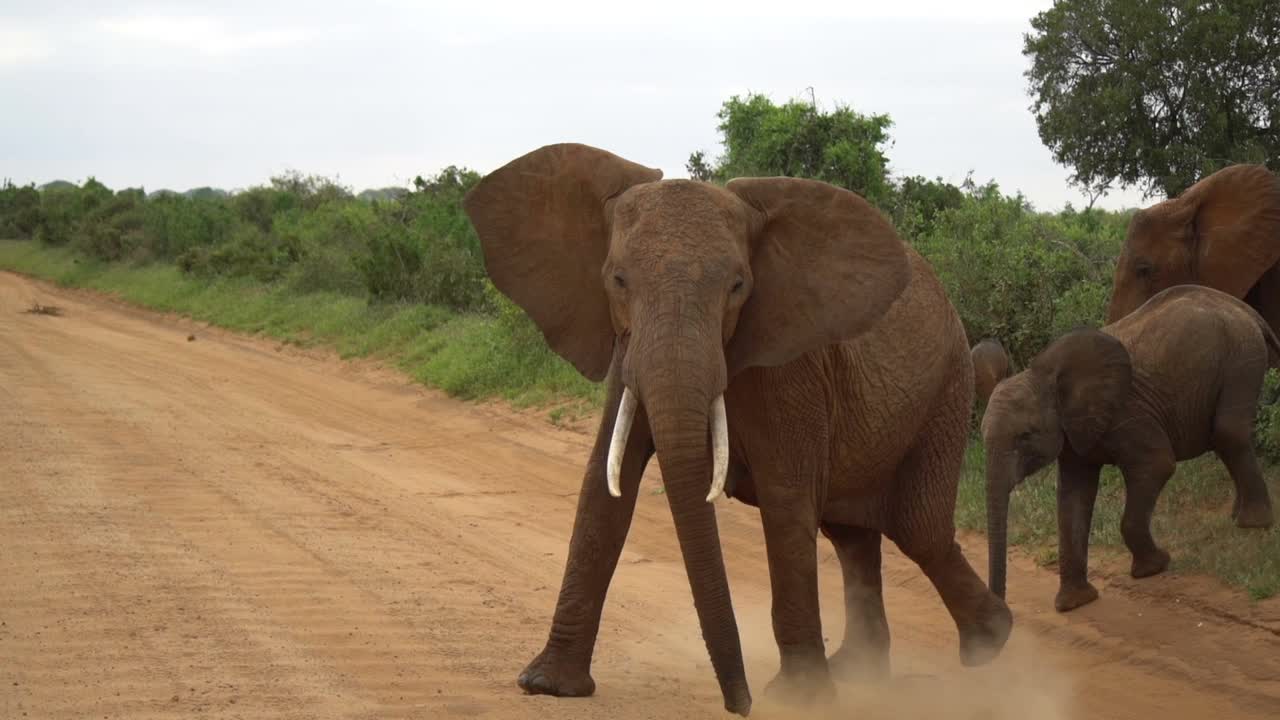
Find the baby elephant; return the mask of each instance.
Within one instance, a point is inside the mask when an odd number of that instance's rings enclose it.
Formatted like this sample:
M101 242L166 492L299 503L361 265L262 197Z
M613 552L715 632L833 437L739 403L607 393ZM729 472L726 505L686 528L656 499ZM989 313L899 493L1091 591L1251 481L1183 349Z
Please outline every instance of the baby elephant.
M975 396L979 405L987 402L996 385L1008 376L1011 368L1008 356L1000 342L994 338L985 338L973 346L971 354L975 375Z
M1270 497L1251 443L1254 420L1265 371L1280 362L1280 342L1257 312L1233 296L1203 286L1179 285L1160 292L1128 316L1099 330L1079 329L1059 338L1033 360L1030 367L1001 383L992 395L982 423L986 460L990 588L1003 599L1005 593L1007 522L1010 491L1023 479L1054 460L1058 462L1059 589L1054 606L1061 613L1094 601L1099 593L1086 579L1088 539L1101 466L1112 463L1121 469L1127 490L1120 531L1133 557L1131 573L1136 579L1165 571L1171 557L1153 541L1149 525L1157 497L1175 470L1175 464L1213 450L1226 466L1236 488L1232 516L1239 527L1269 527L1273 521Z

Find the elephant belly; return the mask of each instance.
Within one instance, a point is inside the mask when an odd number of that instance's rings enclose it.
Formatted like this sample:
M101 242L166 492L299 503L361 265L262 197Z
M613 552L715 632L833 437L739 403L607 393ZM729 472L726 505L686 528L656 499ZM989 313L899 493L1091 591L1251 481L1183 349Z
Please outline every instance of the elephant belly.
M816 351L783 366L747 369L734 378L725 393L733 458L745 466L747 478L741 486L742 501L749 503L766 483L820 483L821 521L887 531L907 504L953 506L959 466L970 423L974 375L968 344L957 314L925 261L909 249L914 269L912 283L881 321L862 337ZM913 478L903 474L914 452L922 457ZM931 466L941 464L955 469L939 474ZM944 435L946 443L928 445Z
M850 352L835 363L836 381L850 385L850 391L841 395L851 401L836 406L832 419L830 474L822 517L825 522L884 529L896 503L901 473L909 455L923 442L926 427L940 420L959 436L967 430L969 405L949 401L968 380L970 371L946 360L950 354L943 348L934 347L929 354L898 358L898 362L852 365L858 359Z

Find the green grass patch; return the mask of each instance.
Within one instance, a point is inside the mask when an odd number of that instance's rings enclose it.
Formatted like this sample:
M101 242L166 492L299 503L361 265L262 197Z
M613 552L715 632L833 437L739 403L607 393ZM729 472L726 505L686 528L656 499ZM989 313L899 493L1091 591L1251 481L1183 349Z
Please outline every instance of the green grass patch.
M1157 543L1171 554L1173 570L1210 574L1247 591L1253 599L1264 599L1280 593L1280 527L1267 530L1242 530L1229 517L1234 488L1223 464L1211 453L1180 464L1159 498L1152 523L1152 533ZM1010 502L1009 543L1028 551L1041 565L1054 565L1057 560L1056 466L1052 465L1028 478L1014 491ZM1125 558L1129 557L1119 530L1125 499L1124 479L1116 468L1108 466L1103 470L1091 528L1090 546L1119 550ZM959 528L982 532L986 531L985 461L981 442L975 441L968 447L957 499L956 521ZM1271 467L1266 469L1272 500L1280 500L1280 485Z
M235 331L256 334L299 345L331 347L344 358L377 358L399 368L419 381L465 399L502 398L518 406L535 406L568 401L571 412L581 413L601 405L603 386L585 380L567 363L552 353L523 316L507 310L498 316L462 313L431 305L372 303L363 298L335 292L299 292L284 281L270 284L247 278L207 279L189 276L169 264L134 265L93 261L66 249L43 247L33 242L0 240L0 267L68 286L102 291L147 308L177 313Z

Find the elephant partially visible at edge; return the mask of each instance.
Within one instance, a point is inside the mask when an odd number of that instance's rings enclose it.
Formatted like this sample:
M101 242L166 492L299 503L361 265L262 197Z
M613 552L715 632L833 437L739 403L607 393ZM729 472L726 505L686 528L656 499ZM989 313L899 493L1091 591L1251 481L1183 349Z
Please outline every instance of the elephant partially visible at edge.
M1088 539L1102 465L1116 465L1123 474L1126 492L1120 533L1132 555L1131 575L1137 579L1165 571L1171 557L1155 543L1149 527L1157 498L1179 463L1213 450L1228 469L1236 490L1232 516L1240 527L1270 527L1273 521L1272 505L1251 438L1265 372L1280 363L1280 342L1260 315L1242 301L1205 286L1183 285L1163 290L1132 313L1100 330L1082 329L1064 335L1035 357L1027 369L999 384L992 396L981 425L986 455L989 559L989 580L996 595L1005 596L1007 522L1011 490L1025 478L1056 459L1058 466L1059 587L1054 607L1062 613L1095 600L1099 593L1087 580Z
M1115 269L1113 291L1107 314L1107 322L1115 323L1162 290L1180 284L1199 284L1219 290L1243 300L1259 312L1274 332L1280 334L1280 179L1263 165L1241 164L1226 167L1204 178L1177 196L1136 212L1130 222L1125 243Z
M985 405L997 384L1009 376L1011 368L1010 360L1002 344L996 338L985 338L973 346L971 353L975 379L975 393L979 405Z
M607 382L606 405L583 479L565 569L548 641L517 679L525 692L577 697L595 692L590 666L605 597L631 522L642 474L650 457L658 457L703 636L728 710L746 716L751 702L712 502L724 487L733 498L759 508L764 532L781 669L769 687L790 698L819 699L833 695L832 671L888 673L889 638L880 573L882 533L918 563L940 593L959 630L962 658L968 665L988 661L1000 651L1012 628L1011 614L970 567L954 537L954 508L973 399L973 374L965 331L932 270L861 196L824 183L790 178L738 178L723 186L686 180L661 180L661 173L584 144L560 144L534 150L488 175L464 200L493 283L531 316L553 349L589 378ZM820 531L834 544L843 572L847 621L842 648L827 662L818 606L816 537Z

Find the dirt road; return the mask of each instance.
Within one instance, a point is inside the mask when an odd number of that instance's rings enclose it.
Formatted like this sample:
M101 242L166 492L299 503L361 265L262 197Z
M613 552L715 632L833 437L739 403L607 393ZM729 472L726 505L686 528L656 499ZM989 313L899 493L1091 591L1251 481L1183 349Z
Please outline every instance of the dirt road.
M599 691L593 699L523 697L513 680L548 632L589 438L516 413L456 402L385 373L131 309L111 301L0 273L0 718L539 718L725 718L696 624L664 497L650 475L605 612L594 669ZM1280 718L1280 602L1254 605L1202 578L1159 577L1137 583L1119 574L1099 579L1102 601L1063 617L1050 609L1057 578L1022 559L1010 571L1016 630L1007 651L991 666L969 671L959 667L954 626L923 575L886 543L885 574L896 680L877 687L845 686L832 718ZM758 516L738 503L717 507L757 706L752 717L815 717L771 707L762 690L777 665L768 619L768 584ZM824 543L821 577L826 635L838 639L842 625L838 566ZM34 300L63 307L62 317L24 313ZM971 560L983 567L983 544L965 542Z

